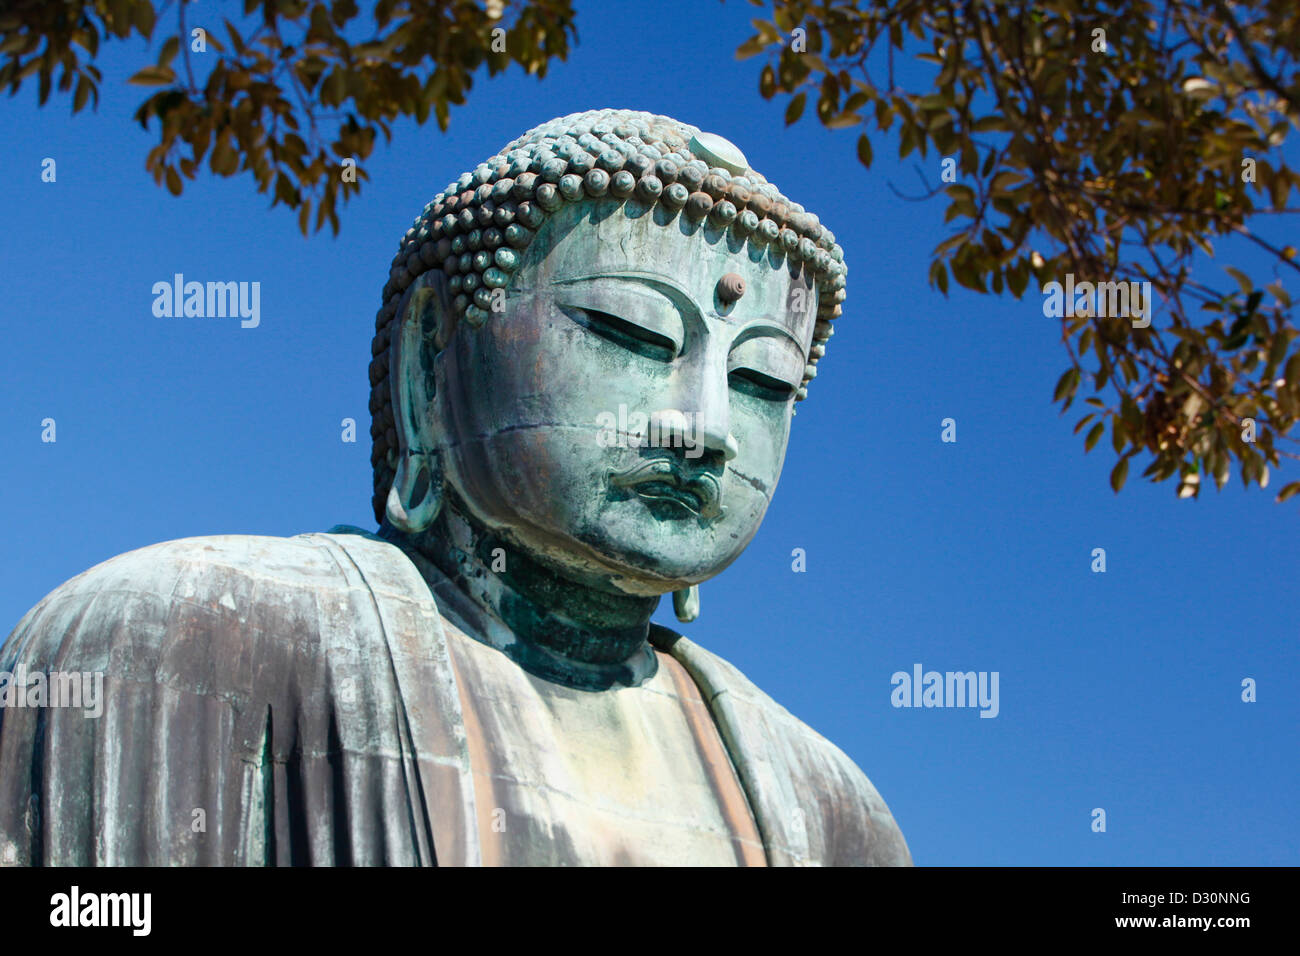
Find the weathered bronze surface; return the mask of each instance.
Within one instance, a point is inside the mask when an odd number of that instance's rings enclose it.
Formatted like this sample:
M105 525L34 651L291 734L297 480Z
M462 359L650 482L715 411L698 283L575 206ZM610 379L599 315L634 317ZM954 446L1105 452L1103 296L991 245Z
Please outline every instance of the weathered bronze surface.
M731 564L755 535L779 479L795 402L805 396L844 296L843 252L817 219L770 186L726 139L652 114L605 110L556 119L521 138L438 194L403 240L383 295L371 369L377 534L350 527L285 539L231 535L169 542L119 556L63 584L25 616L0 650L0 670L103 672L104 715L44 708L0 708L0 864L494 864L909 865L908 849L882 798L852 761L703 647L649 621L661 596L671 592L680 620L699 614L699 585Z

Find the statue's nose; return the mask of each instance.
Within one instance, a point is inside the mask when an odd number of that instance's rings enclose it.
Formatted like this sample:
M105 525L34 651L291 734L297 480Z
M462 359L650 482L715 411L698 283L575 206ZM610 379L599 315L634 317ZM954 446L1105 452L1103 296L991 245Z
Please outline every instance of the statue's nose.
M730 391L728 382L725 355L721 355L714 361L706 363L698 389L698 426L697 439L706 451L721 455L723 461L732 461L738 455L738 444L730 429Z
M738 443L732 434L724 429L712 428L702 424L699 435L699 440L705 449L721 455L724 461L728 462L734 459L738 454Z
M706 420L700 412L666 408L655 412L651 417L649 425L650 434L658 437L656 443L662 447L681 449L686 457L693 458L705 456L718 459L724 462L732 460L738 453L738 445L734 437L726 429L725 422L720 424L716 417Z
M684 448L687 458L705 457L724 464L736 458L739 452L738 442L730 428L730 395L726 341L711 336L681 357L673 376L672 396L676 401L675 409L663 409L653 414L662 427L681 432L685 440L675 446Z

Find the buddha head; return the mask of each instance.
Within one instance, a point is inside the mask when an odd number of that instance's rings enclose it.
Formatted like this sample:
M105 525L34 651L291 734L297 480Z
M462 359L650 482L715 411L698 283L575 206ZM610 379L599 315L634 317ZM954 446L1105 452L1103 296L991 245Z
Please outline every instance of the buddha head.
M844 297L845 265L831 232L762 178L728 140L665 117L625 110L596 110L540 125L452 183L427 206L402 241L378 312L370 373L376 518L408 535L425 534L447 508L563 578L608 593L647 597L689 590L734 562L757 532L781 473L795 403L804 398Z

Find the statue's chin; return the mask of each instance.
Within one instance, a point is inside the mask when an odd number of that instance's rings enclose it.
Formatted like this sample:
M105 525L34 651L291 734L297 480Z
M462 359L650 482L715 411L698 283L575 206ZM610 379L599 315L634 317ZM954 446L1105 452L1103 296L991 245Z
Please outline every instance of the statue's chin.
M765 512L766 498L736 490L723 500L724 507L711 515L691 511L693 502L628 493L613 496L601 485L584 486L578 478L554 481L552 486L569 488L567 494L541 493L540 486L517 486L513 495L467 492L457 473L451 479L457 510L465 509L480 527L502 538L505 543L567 579L605 592L650 597L670 593L713 578L737 559L757 531Z
M743 550L744 544L734 547L725 555L715 555L686 547L683 540L665 542L662 550L656 548L653 535L643 535L627 540L604 531L578 536L560 533L542 533L537 528L517 528L502 532L518 548L540 563L566 578L601 590L644 597L660 596L708 580L725 570Z

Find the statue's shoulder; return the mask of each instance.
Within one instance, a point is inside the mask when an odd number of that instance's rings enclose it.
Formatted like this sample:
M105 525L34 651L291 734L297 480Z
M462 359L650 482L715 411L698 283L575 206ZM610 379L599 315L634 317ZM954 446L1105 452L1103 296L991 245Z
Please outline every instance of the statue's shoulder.
M911 865L911 857L900 830L887 805L867 776L843 751L780 705L726 660L666 628L659 628L655 643L683 664L704 694L745 787L773 861L793 864L864 865Z
M56 864L195 865L263 863L421 864L435 859L473 860L471 785L455 686L433 598L409 559L394 545L364 534L319 533L286 538L233 535L173 540L119 555L64 583L32 609L0 648L0 672L96 677L93 721L68 707L0 709L0 861ZM195 807L205 810L207 830L199 837L190 828ZM441 795L437 820L425 813L430 792Z
M68 580L38 602L17 625L4 647L5 656L43 657L42 650L64 654L75 649L82 669L108 665L110 656L117 654L117 660L187 644L190 657L222 658L275 644L301 658L323 648L321 635L344 628L360 637L375 630L356 625L377 615L375 595L431 605L429 592L400 548L358 530L353 533L312 533L289 537L226 535L193 537L162 542L117 555Z

